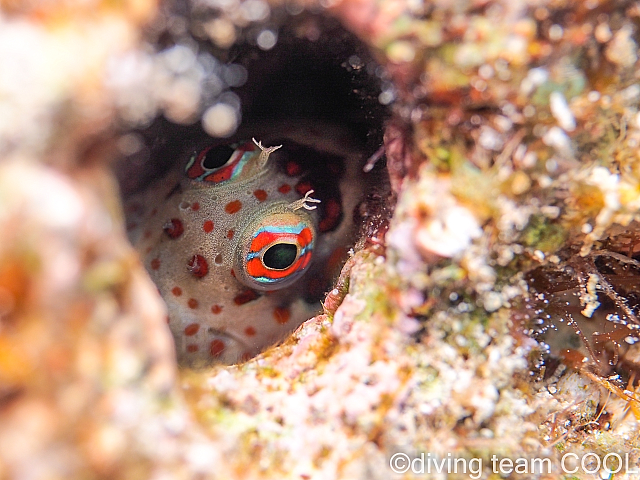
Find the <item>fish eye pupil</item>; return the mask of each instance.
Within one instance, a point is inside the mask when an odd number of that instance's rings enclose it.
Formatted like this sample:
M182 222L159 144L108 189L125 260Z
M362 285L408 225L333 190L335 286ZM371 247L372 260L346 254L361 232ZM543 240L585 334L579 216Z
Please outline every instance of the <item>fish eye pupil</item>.
M218 168L224 165L230 158L234 151L234 149L227 145L220 145L208 149L204 155L201 161L202 167L209 169L213 169Z
M297 249L296 245L287 243L282 243L271 246L263 255L263 262L266 267L277 270L282 270L290 267L296 259L297 255Z

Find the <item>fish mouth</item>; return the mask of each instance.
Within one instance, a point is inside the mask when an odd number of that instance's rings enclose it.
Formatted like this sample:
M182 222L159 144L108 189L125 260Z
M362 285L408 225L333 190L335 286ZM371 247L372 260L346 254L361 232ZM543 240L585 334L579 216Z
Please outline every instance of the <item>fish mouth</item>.
M218 337L227 338L232 340L244 350L250 350L252 351L256 349L246 343L239 335L229 331L225 330L217 329L213 327L208 327L207 332L211 335L220 336Z
M207 329L208 336L207 345L211 345L211 356L208 353L195 355L192 354L185 349L185 345L181 345L180 338L174 338L178 347L176 352L178 359L178 363L182 366L193 368L204 367L208 367L215 363L219 363L225 365L231 365L240 363L247 359L247 354L254 356L260 352L260 350L250 346L236 335L232 333L211 327ZM212 359L212 357L216 342L221 346Z

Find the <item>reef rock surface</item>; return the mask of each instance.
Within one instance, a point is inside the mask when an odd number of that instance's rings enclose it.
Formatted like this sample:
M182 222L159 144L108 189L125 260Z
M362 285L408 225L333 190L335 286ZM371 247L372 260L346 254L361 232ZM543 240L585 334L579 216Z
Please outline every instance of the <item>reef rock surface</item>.
M626 461L619 475L638 476L640 409L634 383L640 365L633 291L640 201L640 65L638 55L640 9L634 2L537 0L404 1L340 0L315 2L207 1L157 5L149 0L23 3L0 0L0 456L0 479L125 478L385 479L433 477L389 462L396 452L440 461L458 459L441 467L454 478L552 478L608 474L596 465L609 454L609 469L616 469L616 455ZM108 165L128 143L117 139L122 126L140 127L160 113L173 121L187 123L199 117L203 81L161 49L151 51L147 40L162 31L179 36L189 32L192 12L214 12L206 35L222 51L240 40L239 32L267 25L271 32L304 10L335 19L357 36L385 70L381 103L392 103L392 118L385 124L384 147L396 205L387 230L372 225L327 301L327 313L305 322L287 342L242 365L178 372L162 301L126 238L117 185ZM613 313L596 326L605 332L612 319L623 326L613 348L595 346L585 354L578 334L563 332L559 347L547 346L530 336L533 324L568 322L564 291L573 291L584 326L608 296ZM535 468L516 459L549 459ZM602 265L602 259L617 259L619 265Z

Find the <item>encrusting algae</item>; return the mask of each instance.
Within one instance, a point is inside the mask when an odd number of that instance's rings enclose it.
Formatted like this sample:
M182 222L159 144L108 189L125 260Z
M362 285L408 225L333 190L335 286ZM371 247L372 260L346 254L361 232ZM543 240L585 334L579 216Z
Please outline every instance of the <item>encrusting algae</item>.
M451 478L605 478L623 462L615 478L635 478L640 470L639 318L640 94L638 49L640 9L633 1L403 1L263 2L96 2L78 8L59 1L47 7L0 1L0 97L7 99L0 107L0 249L0 478L248 478L343 479L435 478L437 471L414 472L390 461L397 452L441 463ZM376 63L353 51L339 60L356 81L360 74L377 80L380 94L358 98L390 106L383 126L384 148L390 192L378 184L358 209L364 233L325 304L325 313L305 322L287 340L243 364L178 371L163 303L127 238L113 164L124 191L149 181L141 172L160 145L171 161L173 141L202 119L202 130L213 136L228 136L243 123L244 105L256 99L232 93L242 82L241 58L258 58L294 39L321 51L337 28L351 32ZM173 123L174 133L157 134L160 114ZM376 144L368 166L384 162ZM264 63L257 75L268 76L272 64ZM243 47L258 53L236 56Z

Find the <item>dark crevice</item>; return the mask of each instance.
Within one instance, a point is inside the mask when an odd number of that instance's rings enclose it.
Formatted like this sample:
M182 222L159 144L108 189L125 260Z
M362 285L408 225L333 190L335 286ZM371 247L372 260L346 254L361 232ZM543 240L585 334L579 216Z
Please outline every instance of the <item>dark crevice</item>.
M333 20L318 16L302 14L291 18L279 29L278 43L268 52L245 42L231 47L223 56L231 63L244 67L248 74L246 84L230 90L241 100L242 123L237 134L229 139L253 137L252 126L303 121L338 125L349 130L357 142L363 146L365 160L381 147L383 140L383 126L388 114L387 107L379 104L380 84L380 68L372 58L365 46ZM174 124L160 115L148 128L136 132L144 137L145 149L118 163L116 171L125 195L141 190L152 180L160 177L178 161L182 161L187 150L210 140L199 121L191 125ZM198 49L202 52L216 53L208 42L198 41ZM157 40L165 48L171 47L170 36L160 34ZM321 32L316 40L309 40L310 30ZM378 163L376 170L384 170L384 156Z

